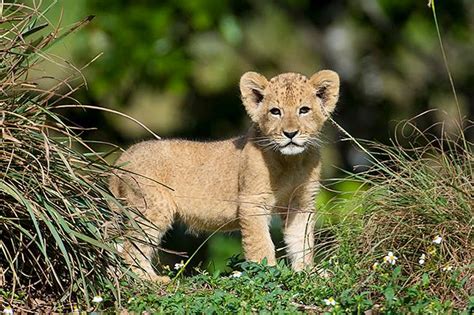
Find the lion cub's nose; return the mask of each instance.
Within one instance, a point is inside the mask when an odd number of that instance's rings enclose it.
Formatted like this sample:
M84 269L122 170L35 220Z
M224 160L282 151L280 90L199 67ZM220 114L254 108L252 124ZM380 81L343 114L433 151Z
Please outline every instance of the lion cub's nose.
M290 139L292 139L298 132L299 131L286 132L288 131L283 131L283 134Z

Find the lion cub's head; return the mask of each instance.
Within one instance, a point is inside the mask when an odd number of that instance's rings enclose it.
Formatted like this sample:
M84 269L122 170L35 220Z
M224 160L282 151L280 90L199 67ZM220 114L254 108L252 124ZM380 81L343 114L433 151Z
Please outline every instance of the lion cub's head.
M328 70L321 70L308 79L305 75L294 73L281 74L268 80L261 74L254 72L247 72L241 77L240 86L243 103L250 117L258 126L262 136L254 140L262 146L277 150L286 155L292 155L302 153L307 147L317 145L318 134L327 118L327 114L331 113L334 109L339 95L339 78L336 72Z

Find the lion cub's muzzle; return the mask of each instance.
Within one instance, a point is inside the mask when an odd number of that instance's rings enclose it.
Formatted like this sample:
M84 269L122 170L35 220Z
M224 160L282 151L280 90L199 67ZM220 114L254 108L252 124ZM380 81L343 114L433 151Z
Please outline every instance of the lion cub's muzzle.
M301 133L298 131L283 131L283 134L282 141L279 142L279 149L282 154L287 155L293 155L301 153L305 150L305 141L300 137Z

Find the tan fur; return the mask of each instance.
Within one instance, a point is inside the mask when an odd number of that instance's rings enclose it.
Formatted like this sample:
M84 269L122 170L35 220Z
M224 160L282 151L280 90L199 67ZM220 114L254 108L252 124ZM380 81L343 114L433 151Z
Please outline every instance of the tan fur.
M294 73L285 73L268 80L263 76L254 72L245 73L241 78L240 85L243 103L254 124L246 135L224 141L208 142L196 142L181 140L159 140L142 142L131 147L120 157L116 164L124 167L110 178L110 188L116 197L125 199L129 206L135 207L156 226L145 228L156 245L175 219L182 220L191 230L200 231L231 230L241 229L245 259L259 262L266 257L269 264L276 264L274 245L270 237L269 226L271 214L278 213L284 220L284 236L287 247L287 253L295 271L312 264L314 216L314 199L318 189L320 176L320 156L317 144L319 134L328 113L333 112L339 93L339 77L334 71L322 70L310 78ZM136 271L142 275L157 278L150 263L153 247L138 244L125 244L124 256L130 262L137 261L139 266ZM287 134L298 131L293 140L296 144L287 144L290 140ZM159 183L165 184L175 190L165 187Z

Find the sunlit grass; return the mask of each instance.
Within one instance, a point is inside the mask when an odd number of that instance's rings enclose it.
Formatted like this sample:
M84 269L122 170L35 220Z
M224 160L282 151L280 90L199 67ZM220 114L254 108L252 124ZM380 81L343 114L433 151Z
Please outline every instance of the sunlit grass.
M471 142L465 148L461 139L453 139L446 135L440 137L416 130L413 125L409 127L414 129L417 136L410 141L410 147L404 147L397 143L390 146L373 144L372 149L384 162L361 176L371 187L360 197L360 207L364 210L361 220L360 234L357 238L359 254L366 259L366 267L374 262L370 259L391 251L400 259L396 262L403 266L401 270L409 276L407 283L418 280L425 272L434 273L431 283L432 291L447 299L454 299L461 303L465 302L474 285L469 276L472 272L472 265L474 249L473 236L474 177L473 168L474 158ZM462 276L467 277L464 287L451 287L449 279L441 271L446 265L456 268ZM419 261L423 254L424 263L420 265ZM425 143L417 147L417 142Z
M112 168L80 138L80 129L67 123L55 110L59 102L77 103L70 95L82 85L72 82L81 74L69 64L47 54L47 50L63 38L88 22L89 17L65 29L53 28L44 15L49 8L36 8L17 3L2 3L2 35L0 39L0 119L1 134L0 147L0 274L1 289L0 300L3 305L21 305L26 302L25 297L38 298L28 307L42 309L42 303L54 308L66 310L79 300L87 307L105 286L120 301L120 281L134 281L132 276L115 249L116 242L126 231L124 219L129 212L107 190L107 179ZM66 79L60 80L44 75L38 75L45 61L52 62L67 73ZM110 204L123 211L120 216L109 208ZM48 90L41 87L44 81L54 82ZM78 146L90 153L84 154L77 151Z

